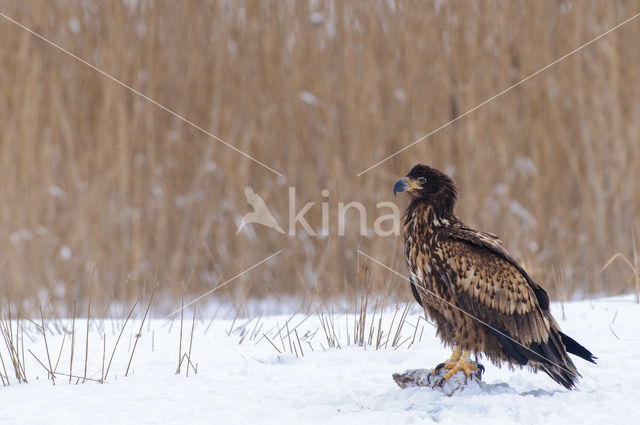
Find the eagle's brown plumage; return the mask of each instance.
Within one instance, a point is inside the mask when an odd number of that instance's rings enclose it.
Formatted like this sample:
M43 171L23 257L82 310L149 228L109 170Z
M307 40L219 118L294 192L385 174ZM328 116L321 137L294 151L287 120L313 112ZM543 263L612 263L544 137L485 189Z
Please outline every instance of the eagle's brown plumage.
M549 309L549 299L544 289L536 283L509 253L496 236L469 228L453 214L457 193L455 185L449 177L440 171L424 165L416 165L407 176L397 182L393 192L409 192L412 200L405 213L403 227L405 242L405 253L411 277L411 288L416 299L423 307L426 314L436 323L438 334L445 343L478 354L483 354L496 364L507 363L512 366L529 366L536 371L542 370L566 388L573 388L580 376L566 351L593 362L595 358L588 350L561 332Z

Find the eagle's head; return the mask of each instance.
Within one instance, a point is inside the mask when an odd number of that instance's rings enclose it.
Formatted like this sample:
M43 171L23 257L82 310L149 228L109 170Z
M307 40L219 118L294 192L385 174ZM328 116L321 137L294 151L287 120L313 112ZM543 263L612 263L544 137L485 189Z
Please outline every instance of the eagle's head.
M431 205L439 212L443 214L451 214L455 205L457 194L456 186L451 178L441 171L426 165L418 164L411 169L407 176L400 179L394 184L394 195L398 192L407 192L411 197L413 202L424 202Z

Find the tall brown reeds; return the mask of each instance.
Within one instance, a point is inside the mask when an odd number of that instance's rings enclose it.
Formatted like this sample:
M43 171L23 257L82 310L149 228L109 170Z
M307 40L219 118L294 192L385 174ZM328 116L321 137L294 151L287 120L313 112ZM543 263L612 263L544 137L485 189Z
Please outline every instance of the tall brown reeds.
M361 201L367 206L369 228L377 215L376 202L392 201L392 183L420 161L451 172L462 190L457 213L471 225L498 234L553 295L553 270L563 277L563 289L569 297L627 292L631 272L617 261L601 273L603 265L617 252L630 256L634 251L632 234L640 234L640 48L640 20L633 21L362 176L356 174L640 11L640 1L336 1L25 1L2 0L0 11L283 174L281 178L11 23L0 17L0 271L8 282L12 302L33 313L44 302L50 314L72 314L74 300L88 302L90 276L95 266L92 300L97 311L114 301L129 304L143 296L144 282L160 281L159 296L197 295L278 250L285 249L272 263L256 268L216 294L222 296L282 297L286 296L355 297L358 292L357 247L402 272L405 268L398 237L360 237L355 215L350 217L345 237L337 237L337 202ZM250 210L244 198L244 186L251 186L261 195L282 227L287 230L289 185L297 188L297 211L307 202L316 202L306 218L319 231L322 201L330 203L330 237L310 237L299 227L295 237L252 224L235 236L240 217ZM372 292L404 299L410 297L404 281L375 267L367 284Z

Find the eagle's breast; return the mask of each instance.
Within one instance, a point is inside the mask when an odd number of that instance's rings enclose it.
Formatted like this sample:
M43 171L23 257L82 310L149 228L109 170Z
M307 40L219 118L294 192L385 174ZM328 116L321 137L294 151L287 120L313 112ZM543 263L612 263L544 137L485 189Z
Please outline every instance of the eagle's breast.
M405 246L405 255L412 280L418 288L423 289L419 292L427 314L432 317L435 309L448 316L447 312L442 307L441 299L450 297L445 288L446 284L439 272L438 261L442 261L445 254L438 249L437 231L440 226L449 224L449 219L437 218L431 206L425 206L421 208L416 208L406 213L404 224Z

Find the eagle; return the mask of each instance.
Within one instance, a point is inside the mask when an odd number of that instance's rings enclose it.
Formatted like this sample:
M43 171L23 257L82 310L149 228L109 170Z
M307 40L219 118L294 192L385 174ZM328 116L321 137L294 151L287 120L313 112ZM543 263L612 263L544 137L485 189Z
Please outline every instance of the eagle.
M567 353L571 353L595 364L595 358L590 351L562 332L549 310L549 298L546 292L509 253L497 236L470 228L453 213L457 198L457 187L451 178L441 171L419 163L394 184L394 193L407 192L411 199L403 218L403 230L405 255L410 273L410 285L414 297L437 327L437 334L446 345L454 348L451 358L436 368L447 368L443 382L461 370L468 378L482 366L471 361L470 354L483 355L499 367L505 363L510 366L529 367L534 371L543 371L558 383L569 389L575 388L580 375Z

